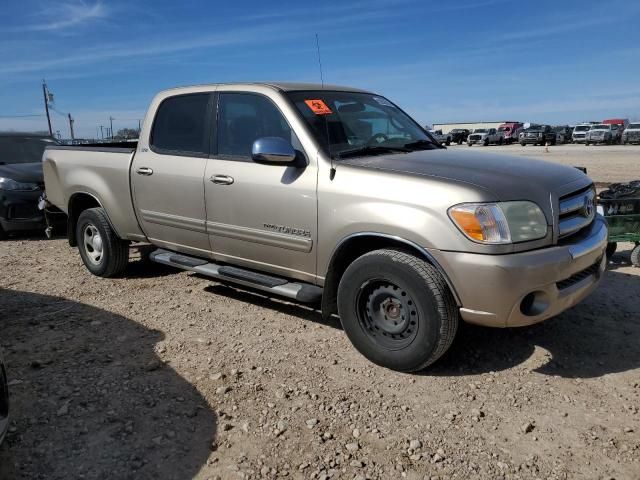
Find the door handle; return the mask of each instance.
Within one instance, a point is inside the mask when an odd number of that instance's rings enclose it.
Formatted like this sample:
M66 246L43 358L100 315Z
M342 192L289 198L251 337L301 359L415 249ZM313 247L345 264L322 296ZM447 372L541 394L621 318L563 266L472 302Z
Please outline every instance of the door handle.
M153 174L153 170L151 168L145 167L141 167L136 170L136 172L137 174L142 175L149 176Z
M226 175L212 175L214 176L210 177L210 181L214 183L214 184L225 185L230 185L234 183L234 181L233 177Z

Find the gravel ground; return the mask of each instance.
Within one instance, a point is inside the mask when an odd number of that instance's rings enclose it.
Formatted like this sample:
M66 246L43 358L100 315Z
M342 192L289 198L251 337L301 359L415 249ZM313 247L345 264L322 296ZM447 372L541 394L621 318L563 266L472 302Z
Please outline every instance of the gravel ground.
M475 146L471 148L513 155L519 155L535 157L554 162L575 166L587 167L588 174L600 185L616 182L627 182L634 179L640 179L640 145L608 145L589 146L574 144L550 146L547 153L544 146L527 146L523 147L518 144L506 146ZM464 143L462 146L454 145L448 148L463 149L471 149Z
M627 265L630 245L622 245L600 289L579 306L544 324L516 330L496 330L464 326L451 351L434 368L420 375L400 374L371 365L352 348L337 322L324 323L319 313L306 307L231 288L188 273L133 261L125 278L106 280L91 276L65 240L19 239L0 242L0 340L9 369L13 410L10 431L0 451L0 479L102 479L377 478L639 479L640 471L640 270Z
M126 277L106 281L90 275L66 241L24 237L0 242L0 340L9 368L13 412L9 435L0 450L0 479L97 479L380 478L639 479L640 470L640 270L628 265L629 244L621 245L599 290L582 304L544 324L516 330L494 330L464 325L451 351L431 369L420 375L399 374L371 365L352 348L336 320L325 324L317 310L226 286L198 276L139 261L134 252ZM575 145L540 147L475 147L498 153L528 155L571 165L585 166L597 184L630 180L628 172L639 172L640 147L622 146L587 147Z

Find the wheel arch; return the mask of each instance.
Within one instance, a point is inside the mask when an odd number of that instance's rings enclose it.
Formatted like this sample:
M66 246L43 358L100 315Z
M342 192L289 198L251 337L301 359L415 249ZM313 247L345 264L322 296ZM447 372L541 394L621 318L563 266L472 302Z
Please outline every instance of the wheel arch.
M79 216L84 211L90 208L104 208L98 198L93 194L86 192L76 192L69 197L68 206L68 211L67 234L69 245L73 247L77 246L77 242L75 236L75 232ZM108 220L113 230L117 233L108 215L105 211Z
M397 236L374 232L359 232L347 236L339 242L332 252L326 273L322 301L322 314L326 318L337 312L337 292L339 283L348 265L361 256L371 251L387 248L395 248L415 255L422 258L435 267L445 280L458 306L462 305L452 282L446 272L433 256L424 248L412 241Z

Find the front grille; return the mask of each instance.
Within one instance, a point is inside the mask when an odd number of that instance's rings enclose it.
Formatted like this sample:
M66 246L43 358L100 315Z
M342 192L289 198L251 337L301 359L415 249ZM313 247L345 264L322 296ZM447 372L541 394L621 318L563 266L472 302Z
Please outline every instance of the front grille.
M482 136L480 135L470 135L468 139L474 141L481 140Z
M596 211L595 203L596 193L593 184L582 189L560 198L559 203L559 238L565 238L578 232L591 224L595 217Z
M564 280L560 281L556 283L557 288L561 291L587 278L592 275L598 275L601 258L597 262L581 271Z
M575 135L574 133L574 138L583 139L586 137L586 134L582 133L576 133Z

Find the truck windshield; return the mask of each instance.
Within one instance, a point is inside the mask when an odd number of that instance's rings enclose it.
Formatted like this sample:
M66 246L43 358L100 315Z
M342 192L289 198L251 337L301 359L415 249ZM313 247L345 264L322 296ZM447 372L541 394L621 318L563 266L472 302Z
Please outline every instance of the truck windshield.
M45 137L29 136L9 135L7 136L0 136L0 164L32 163L41 162L43 153L46 146L58 144L53 139Z
M582 126L577 126L575 127L575 131L578 132L589 131L591 128L591 126L584 125Z
M485 129L476 129L472 132L475 133L487 133L487 130Z
M385 153L441 148L433 138L409 116L385 98L368 93L318 90L319 91L294 91L286 93L321 146L333 158L363 155L375 155Z
M629 124L628 129L640 129L640 123L632 123L634 124Z
M591 130L607 130L611 127L608 125L600 124L602 125L596 125L592 126Z

